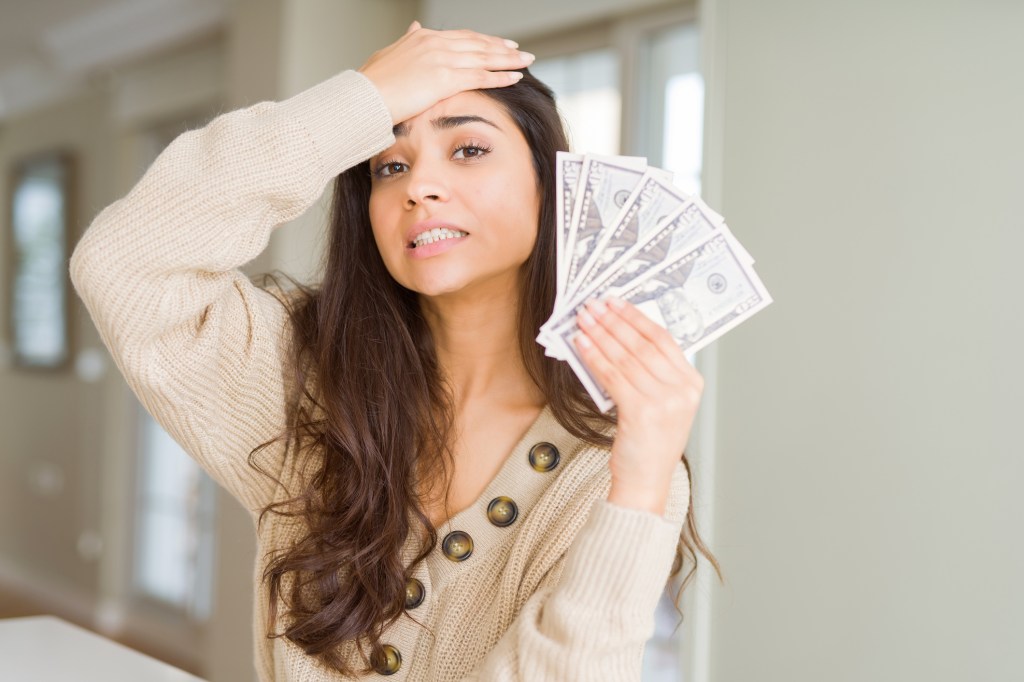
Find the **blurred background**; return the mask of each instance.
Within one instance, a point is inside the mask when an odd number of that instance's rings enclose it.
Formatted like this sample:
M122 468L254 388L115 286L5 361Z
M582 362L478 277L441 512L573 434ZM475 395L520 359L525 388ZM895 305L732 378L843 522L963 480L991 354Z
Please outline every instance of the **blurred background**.
M512 38L539 57L532 70L555 89L577 151L645 156L720 211L750 252L776 303L696 357L709 384L690 452L698 523L725 571L723 586L704 563L682 602L684 622L665 600L645 662L646 682L995 681L1024 680L1024 447L1020 444L1024 335L1018 259L1024 250L1021 190L1024 172L1024 4L1016 0L704 0L517 0L0 0L0 617L54 613L217 682L252 680L251 601L253 530L246 514L203 475L142 409L118 373L67 278L67 258L94 215L128 191L168 141L226 111L260 101L284 99L346 68L356 68L418 18L430 28L468 28ZM310 211L274 234L267 251L244 268L249 275L277 268L313 282L328 196Z

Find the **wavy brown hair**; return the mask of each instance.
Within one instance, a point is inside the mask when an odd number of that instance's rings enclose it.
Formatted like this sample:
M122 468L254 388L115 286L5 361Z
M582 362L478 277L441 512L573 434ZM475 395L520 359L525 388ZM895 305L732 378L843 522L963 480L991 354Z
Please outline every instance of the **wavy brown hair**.
M420 310L417 294L399 285L388 272L373 238L368 209L372 181L367 161L340 174L335 182L323 281L315 288L296 283L291 295L279 298L288 311L292 336L289 373L296 389L287 409L286 431L251 452L250 464L260 450L282 439L303 472L301 489L287 492L291 498L268 505L259 518L271 512L299 520L304 533L300 541L273 554L263 577L269 584L268 637L285 637L328 666L346 675L371 671L382 654L381 632L403 614L406 577L437 545L437 533L426 515L425 482L440 481L446 491L452 458L449 446L454 414L451 392L444 382L430 331ZM566 363L546 357L534 337L552 311L556 290L555 154L569 147L551 90L523 69L524 78L510 87L479 91L501 103L521 131L532 153L540 201L535 248L520 269L518 322L520 351L528 373L547 400L555 419L574 436L599 447L612 445L606 428L614 423L614 414L601 414ZM698 551L710 561L721 579L720 567L697 533L691 493L687 519L679 540L672 577L691 564L679 590L680 596L696 570ZM401 551L411 533L419 533L424 548L407 567ZM342 644L355 643L364 667L357 670L348 662ZM277 613L280 598L286 612Z

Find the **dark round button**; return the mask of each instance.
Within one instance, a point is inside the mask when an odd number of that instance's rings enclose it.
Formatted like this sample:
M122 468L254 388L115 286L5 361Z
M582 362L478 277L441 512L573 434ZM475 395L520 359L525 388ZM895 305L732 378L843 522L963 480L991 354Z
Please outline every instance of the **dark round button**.
M415 578L409 578L406 583L405 590L406 594L405 601L405 608L409 610L415 609L424 602L425 594L425 590L422 582Z
M493 499L489 504L487 510L487 515L490 522L494 525L500 527L507 527L516 521L518 514L518 509L516 504L511 498L500 496Z
M444 539L442 545L442 549L446 557L453 561L463 561L471 556L473 549L473 542L468 533L461 531L451 531Z
M541 442L534 445L529 452L529 462L534 469L540 472L548 472L557 467L560 457L558 449L552 443Z
M388 676L398 672L402 663L402 658L400 653L393 645L383 645L383 652L382 657L377 658L374 668L377 673Z

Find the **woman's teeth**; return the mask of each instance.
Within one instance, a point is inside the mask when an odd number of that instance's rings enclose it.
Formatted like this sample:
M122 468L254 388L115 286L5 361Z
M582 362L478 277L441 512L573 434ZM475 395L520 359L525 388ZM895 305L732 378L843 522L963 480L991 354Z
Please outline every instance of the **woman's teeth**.
M445 228L436 228L422 233L418 235L412 244L414 248L437 241L448 239L463 237L469 234L462 231Z

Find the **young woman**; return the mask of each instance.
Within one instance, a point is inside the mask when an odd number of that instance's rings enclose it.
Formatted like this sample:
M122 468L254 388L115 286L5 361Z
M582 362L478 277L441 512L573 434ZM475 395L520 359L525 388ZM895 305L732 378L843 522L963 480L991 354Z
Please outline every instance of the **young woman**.
M77 246L69 264L73 282L128 383L147 409L191 455L253 514L259 545L255 579L257 667L261 680L337 680L390 675L409 680L638 680L644 643L653 632L653 612L668 577L705 550L694 528L685 450L703 382L667 333L626 303L596 300L581 317L583 357L618 404L612 416L600 414L566 365L546 357L533 339L555 300L554 152L568 148L550 91L525 71L533 59L509 41L468 31L429 31L414 23L402 38L373 55L358 72L343 72L283 102L265 102L226 114L172 142L128 195L100 212ZM335 192L323 280L315 287L256 286L238 269L265 249L272 229L307 210L333 178Z

